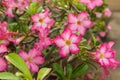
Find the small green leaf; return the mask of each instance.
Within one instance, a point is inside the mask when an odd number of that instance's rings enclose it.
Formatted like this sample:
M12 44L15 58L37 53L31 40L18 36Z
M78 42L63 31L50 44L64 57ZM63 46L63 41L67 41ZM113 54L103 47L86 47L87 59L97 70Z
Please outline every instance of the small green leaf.
M18 77L11 73L7 72L0 72L0 79L4 79L13 80L19 80L19 77Z
M68 79L71 79L72 73L72 66L69 64L67 64L67 75Z
M56 72L57 76L58 74L61 79L62 80L66 80L64 73L62 69L59 65L60 64L54 63L53 66L53 70Z
M82 64L80 65L73 71L72 78L74 78L80 76L86 72L88 68L88 65L86 64Z
M96 39L94 35L95 34L92 34L92 38L94 43L95 46L96 44Z
M39 8L39 2L34 2L32 3L31 3L27 10L27 12L31 15L35 14L35 12L36 14Z
M40 69L38 73L37 80L43 80L45 77L46 76L50 73L51 69L52 68L44 68Z
M16 54L15 53L11 53L6 56L4 57L10 62L21 71L24 73L24 77L25 75L27 79L32 80L32 77L30 72L26 64L22 58Z
M76 3L74 4L76 8L80 11L82 11L86 9L86 6L85 5L78 2L79 3Z

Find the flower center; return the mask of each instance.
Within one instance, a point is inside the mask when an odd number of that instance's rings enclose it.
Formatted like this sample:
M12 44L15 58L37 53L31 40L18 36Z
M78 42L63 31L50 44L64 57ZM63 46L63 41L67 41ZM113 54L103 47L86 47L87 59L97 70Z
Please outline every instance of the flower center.
M30 62L32 62L32 58L29 57L28 60L28 62L32 63Z
M77 21L77 24L80 25L81 25L81 21Z
M65 41L66 45L70 45L71 43L71 41L69 40L67 40Z
M105 57L103 53L100 54L100 59L103 59Z
M43 19L41 17L39 20L40 23L43 23Z

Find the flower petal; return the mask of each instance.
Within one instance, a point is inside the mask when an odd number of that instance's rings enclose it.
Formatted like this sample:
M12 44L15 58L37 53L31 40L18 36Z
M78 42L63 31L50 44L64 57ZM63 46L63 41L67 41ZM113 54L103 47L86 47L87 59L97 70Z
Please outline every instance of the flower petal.
M76 17L72 14L68 14L68 23L76 23Z
M8 52L7 47L5 45L1 44L0 45L0 54L6 52Z
M7 62L2 58L0 58L0 71L3 71L7 69Z
M39 64L43 64L44 62L44 58L40 56L36 57L35 57L32 62L32 63Z
M65 46L65 42L62 38L58 36L58 38L57 36L54 40L54 42L58 47L62 47Z
M38 72L39 67L35 64L31 63L30 66L31 71L34 72Z
M79 42L81 39L81 37L74 34L72 34L71 38L70 36L70 41L73 43L79 43Z
M60 55L64 58L65 57L69 54L70 51L68 46L65 46L59 49L61 50L59 51Z
M79 48L76 44L71 44L70 46L70 50L73 54L77 54L75 53L79 52L80 49Z
M28 56L26 52L22 50L21 52L20 50L19 56L20 56L26 61L28 57Z
M72 33L69 29L65 29L61 35L61 37L65 40L69 40L70 37Z

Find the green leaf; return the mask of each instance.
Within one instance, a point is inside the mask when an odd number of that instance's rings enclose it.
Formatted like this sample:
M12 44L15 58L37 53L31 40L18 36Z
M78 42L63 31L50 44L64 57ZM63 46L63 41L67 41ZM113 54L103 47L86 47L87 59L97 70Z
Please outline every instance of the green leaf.
M76 8L80 11L82 11L86 9L86 6L85 5L78 2L79 3L76 3L74 4Z
M69 64L67 64L67 75L68 79L71 79L72 73L72 66Z
M88 68L88 65L86 64L82 64L80 65L73 71L72 78L74 78L80 76L86 72Z
M4 57L10 62L22 72L24 73L24 77L25 75L27 79L32 80L32 77L30 72L26 64L22 58L16 54L15 53L11 53L6 56Z
M62 80L66 80L64 73L62 69L59 65L60 64L54 63L53 65L53 69L56 73L61 79Z
M27 10L27 12L31 15L35 14L35 12L36 14L39 8L39 2L34 2L32 3L31 3Z
M13 80L19 80L19 77L18 77L11 73L7 72L0 72L0 79L4 79Z
M46 76L50 73L51 69L52 68L41 68L38 73L37 80L43 80L45 77Z
M17 32L17 31L19 28L18 23L17 23L13 22L15 23L10 23L8 29L9 27L9 31Z
M96 45L96 41L97 42L95 37L93 33L92 36L92 37L94 45Z

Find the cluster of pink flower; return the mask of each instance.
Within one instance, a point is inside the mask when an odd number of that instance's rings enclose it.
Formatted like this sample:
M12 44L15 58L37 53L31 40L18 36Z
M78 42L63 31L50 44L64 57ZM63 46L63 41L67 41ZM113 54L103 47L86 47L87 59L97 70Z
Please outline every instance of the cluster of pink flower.
M14 0L3 0L2 3L3 6L6 6L7 10L6 8L6 14L10 17L14 17L14 15L12 11L13 9L18 8L19 12L22 13L24 12L26 8L30 5L30 0L16 0L18 1ZM40 1L42 0L33 0L31 1L36 2Z
M86 4L89 9L94 9L94 8L102 5L103 4L103 0L80 0L80 2Z
M36 14L31 17L32 19L33 24L31 28L32 31L34 32L38 32L37 34L39 38L40 41L35 43L34 42L34 46L33 49L30 50L28 54L28 55L23 51L22 51L19 53L20 55L25 61L29 68L29 70L30 68L32 72L38 72L39 68L37 65L42 64L44 63L44 59L41 55L41 51L47 47L48 46L52 44L53 43L52 39L48 37L48 35L52 25L54 24L54 20L50 18L49 17L49 11L48 9L44 12L42 12L38 14Z
M0 72L1 71L5 70L7 67L7 65L5 61L3 61L5 60L1 58L2 55L4 58L4 53L9 52L7 48L7 46L8 46L10 42L12 42L17 45L18 43L19 45L19 42L25 37L16 38L12 38L12 35L16 35L18 33L14 32L9 32L7 28L7 23L5 22L1 23L0 24L0 62L2 62L3 64L0 63Z
M33 24L30 28L30 29L33 33L38 35L39 41L40 42L35 42L33 48L27 52L25 50L21 50L19 53L19 55L23 58L27 65L29 69L33 72L38 72L39 68L38 65L43 64L45 60L44 59L42 56L42 50L48 47L49 45L54 44L58 47L60 48L59 52L60 56L64 58L70 54L68 53L77 54L80 50L80 48L78 44L79 44L82 38L86 33L87 29L91 28L94 24L95 23L91 21L89 17L90 17L88 12L86 11L79 12L78 15L74 15L73 13L68 13L68 21L67 25L64 29L62 33L58 36L55 37L57 38L51 39L49 36L50 31L55 21L54 19L50 18L51 13L50 13L49 9L47 9L43 12L41 12L37 14L34 14L31 18L31 22L32 20ZM100 64L107 72L109 68L115 69L119 64L120 63L116 61L114 57L114 56L116 52L113 50L111 50L111 46L112 47L114 43L112 42L108 42L110 43L105 43L101 44L97 51L94 54L94 60ZM2 54L9 52L9 51L7 48L7 47L11 41L12 42L16 45L17 45L23 40L24 36L19 38L12 38L12 35L17 35L18 33L13 32L9 32L7 28L7 23L5 22L1 23L0 24L0 63L0 71L2 71L6 70L7 66L7 62L3 59L4 55ZM6 13L8 16L12 17L15 15L12 13L12 9L18 8L20 11L20 12L24 12L25 8L29 6L30 4L30 0L5 0L1 3L7 8ZM98 7L102 5L103 4L103 0L80 0L80 2L87 5L87 9L88 8L92 10L96 7ZM110 17L112 13L111 12L108 8L106 8L103 13L96 12L97 19L98 18L100 18L104 13L104 16L109 17ZM100 37L101 35L103 38L110 28L108 25L106 32L100 32ZM79 32L79 34L75 34L78 32ZM39 1L37 0L32 0L35 1Z
M73 54L77 54L75 53L79 52L80 48L79 50L78 44L80 41L82 37L85 33L86 29L91 27L92 23L88 18L88 16L87 12L82 12L80 13L79 13L77 17L73 14L68 14L68 25L66 29L65 27L65 29L61 35L62 36L57 36L56 39L54 39L55 44L59 47L60 47L60 52L58 53L60 53L62 57L66 57L71 51ZM74 33L79 32L80 32L80 35L77 35Z

